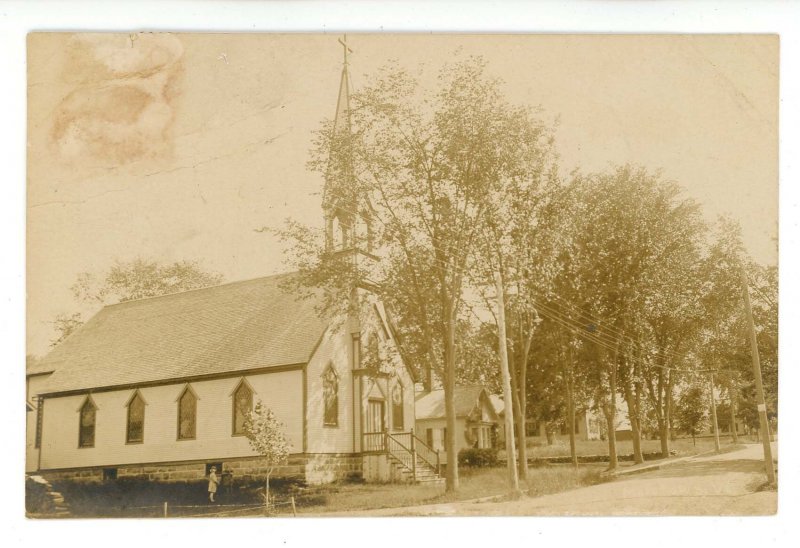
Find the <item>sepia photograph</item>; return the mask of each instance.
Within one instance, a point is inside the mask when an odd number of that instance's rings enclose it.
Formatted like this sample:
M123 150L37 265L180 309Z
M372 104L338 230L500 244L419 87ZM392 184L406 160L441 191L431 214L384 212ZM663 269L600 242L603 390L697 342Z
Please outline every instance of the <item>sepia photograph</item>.
M113 518L268 518L438 516L760 516L778 513L778 186L780 37L776 34L199 33L198 32L32 32L27 35L27 91L25 516L34 519Z

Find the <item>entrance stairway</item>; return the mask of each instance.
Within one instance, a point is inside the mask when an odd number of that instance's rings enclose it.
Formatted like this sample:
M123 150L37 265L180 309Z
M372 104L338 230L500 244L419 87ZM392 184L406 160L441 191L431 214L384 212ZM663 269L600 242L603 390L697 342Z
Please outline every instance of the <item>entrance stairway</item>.
M417 437L413 431L407 432L381 432L364 434L363 446L366 453L386 455L388 461L393 470L391 477L406 483L423 483L428 484L445 482L440 475L441 466L439 452L432 449L422 440Z
M53 490L52 486L44 477L37 475L29 475L26 479L26 500L26 506L30 506L29 517L41 517L60 518L69 517L69 510L62 494Z

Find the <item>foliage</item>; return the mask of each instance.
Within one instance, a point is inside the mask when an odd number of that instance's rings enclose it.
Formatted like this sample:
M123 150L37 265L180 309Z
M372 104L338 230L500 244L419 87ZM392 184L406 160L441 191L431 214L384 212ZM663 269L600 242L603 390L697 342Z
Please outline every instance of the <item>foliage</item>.
M255 406L254 410L249 413L245 420L244 427L245 434L253 450L263 457L271 472L274 467L283 464L288 460L288 456L291 448L283 431L284 425L278 421L274 413L259 400Z
M493 467L498 465L498 450L494 448L463 448L458 453L458 461L460 465L479 468L484 467Z
M165 265L149 260L139 258L129 262L117 262L105 273L99 276L88 272L81 273L70 289L79 304L92 306L112 304L120 302L181 292L220 284L223 279L222 275L205 271L196 261L181 261ZM56 347L83 324L82 314L78 312L70 314L59 314L52 323L58 337L51 342L51 347Z
M57 315L55 319L52 323L57 334L57 338L52 340L50 344L51 348L55 347L62 342L80 327L84 323L80 313L74 313L70 315L62 314Z
M687 388L681 395L678 402L677 416L679 428L684 432L691 435L694 440L696 435L702 432L708 428L709 424L707 409L710 400L705 390L700 386L695 385Z
M99 277L87 272L80 274L71 289L76 299L81 302L96 302L106 304L181 292L220 284L222 280L221 274L205 272L196 261L181 261L165 265L160 264L156 261L139 258L129 262L117 262L103 275Z

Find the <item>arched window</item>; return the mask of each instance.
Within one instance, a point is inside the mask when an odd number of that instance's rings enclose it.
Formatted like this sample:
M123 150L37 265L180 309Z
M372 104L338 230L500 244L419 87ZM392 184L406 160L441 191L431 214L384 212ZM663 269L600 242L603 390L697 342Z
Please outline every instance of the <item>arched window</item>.
M325 426L338 426L338 409L339 405L338 398L338 387L339 389L338 377L332 365L330 364L323 375L323 393L324 415L323 422Z
M136 390L133 397L128 401L126 439L126 443L143 443L144 428L145 408L146 403L138 390Z
M380 369L380 353L378 337L375 332L371 332L368 337L367 348L367 367L378 370Z
M94 447L95 440L96 412L97 408L92 399L91 396L87 396L79 412L79 448L86 448Z
M403 399L404 397L402 384L399 383L395 385L392 394L392 425L395 430L402 430L404 427L404 410Z
M243 379L236 388L233 394L233 435L245 435L245 422L253 407L253 392L247 382Z
M188 440L196 438L196 430L197 396L188 384L178 399L178 440Z

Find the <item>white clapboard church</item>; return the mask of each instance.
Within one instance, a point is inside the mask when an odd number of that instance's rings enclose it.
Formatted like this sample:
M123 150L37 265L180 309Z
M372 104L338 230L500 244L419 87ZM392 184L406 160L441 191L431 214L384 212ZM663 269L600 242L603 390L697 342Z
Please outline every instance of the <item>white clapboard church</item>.
M124 477L143 477L155 481L189 481L203 478L213 463L235 478L257 478L264 474L263 462L251 449L243 430L244 417L260 399L283 424L292 449L288 463L275 471L276 476L296 476L314 484L358 475L369 481L436 479L437 454L413 433L415 419L414 374L403 361L389 316L364 283L352 289L356 305L345 316L326 320L320 312L321 291L303 299L292 284L295 272L106 306L28 372L28 439L27 470L48 478L108 481ZM370 247L368 208L356 207L339 199L354 193L336 191L348 182L327 177L324 204L329 251L356 261L377 260ZM346 53L335 119L336 131L349 131L349 77Z

